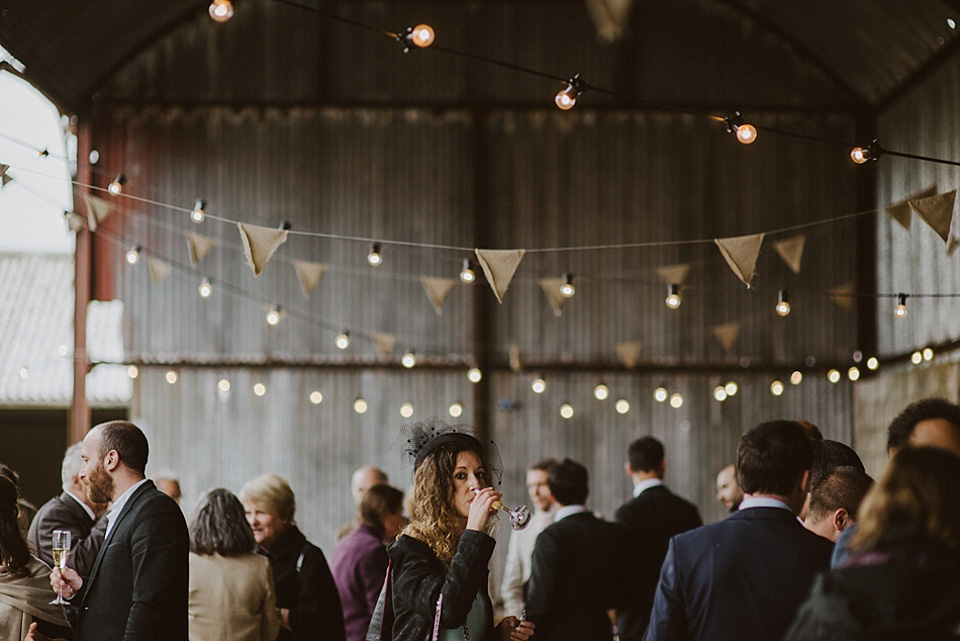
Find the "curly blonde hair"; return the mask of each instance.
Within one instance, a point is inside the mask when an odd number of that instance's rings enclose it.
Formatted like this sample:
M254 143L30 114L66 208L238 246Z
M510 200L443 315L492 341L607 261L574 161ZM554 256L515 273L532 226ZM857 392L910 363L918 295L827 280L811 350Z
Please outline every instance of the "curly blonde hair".
M440 560L448 565L452 559L464 528L463 519L454 502L455 490L454 473L459 452L467 451L477 452L457 444L449 444L439 447L428 455L415 471L411 505L411 523L401 532L427 544Z

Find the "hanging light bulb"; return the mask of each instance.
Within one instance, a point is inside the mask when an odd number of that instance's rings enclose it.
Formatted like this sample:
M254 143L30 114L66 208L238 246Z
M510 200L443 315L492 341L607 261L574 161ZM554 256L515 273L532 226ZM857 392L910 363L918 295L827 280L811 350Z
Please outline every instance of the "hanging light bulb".
M222 23L227 21L234 15L234 9L231 0L213 0L208 7L208 12L210 16L214 21Z
M684 400L682 394L678 393L674 393L674 394L670 396L670 405L675 409L679 409L683 404Z
M719 385L714 388L713 395L716 401L722 402L724 401L729 397L723 385Z
M875 357L870 357L867 361L867 368L872 371L876 371L879 366L879 360Z
M122 174L118 174L114 180L108 185L108 192L114 196L119 195L122 191L127 178Z
M138 263L140 256L141 246L138 244L133 247L126 252L125 258L126 262L130 265L134 265Z
M682 302L682 298L679 292L680 286L676 284L672 284L668 286L668 294L665 300L665 303L668 308L673 310L678 309Z
M775 307L777 314L782 317L789 315L791 308L788 298L788 292L782 289L778 291L778 301Z
M400 409L400 413L403 418L408 418L412 417L414 410L413 404L409 402L406 402L401 405Z
M401 356L401 362L402 366L408 369L415 367L417 361L414 352L410 351Z
M383 260L381 253L382 244L378 242L375 242L370 244L370 251L367 257L367 261L371 266L376 267L380 266Z
M903 293L897 294L897 304L895 308L895 316L898 318L905 318L908 312L906 303L908 295Z
M932 360L934 356L934 350L929 347L925 347L922 351L923 360L928 361Z
M576 292L573 282L574 275L566 272L563 276L564 281L559 290L561 295L566 298L571 298Z
M464 408L461 402L455 402L448 408L448 412L450 416L456 418L462 415Z
M737 394L738 390L738 385L735 381L731 381L725 384L725 390L728 396L733 396Z
M569 419L573 417L575 412L573 406L569 403L565 403L560 406L559 412L562 418Z
M177 383L179 376L175 370L168 370L165 375L165 379L168 383L172 385Z
M784 385L780 380L775 380L771 383L770 390L772 395L778 397L782 395L784 391Z
M44 149L40 150L39 149L35 151L35 157L38 159L49 157L49 153L48 149Z
M616 411L620 414L625 414L629 412L630 408L629 402L625 399L618 399L615 404Z
M465 258L463 261L463 267L459 275L460 279L463 283L470 284L476 281L476 275L471 267L471 263L469 258Z
M368 408L367 402L362 398L357 398L354 402L353 406L355 413L362 414L366 412Z
M916 351L911 354L910 359L912 364L917 365L921 364L923 360L921 351Z
M758 133L756 127L750 123L745 123L741 112L737 111L733 116L729 116L724 119L726 124L728 133L734 133L738 141L745 145L749 145L756 141Z
M256 396L260 397L264 396L266 392L266 388L264 384L258 382L253 386L253 390Z
M597 400L604 400L608 398L609 394L609 390L607 386L603 383L599 383L594 389L594 395Z
M413 45L420 48L426 48L432 45L435 39L435 32L433 28L426 24L420 24L408 30L410 33L410 39Z
M853 366L848 369L847 375L850 381L857 381L860 377L860 371L857 366Z
M272 306L267 312L265 317L267 322L268 326L273 327L277 326L281 319L282 309L278 306Z
M799 385L803 379L803 375L801 371L797 370L791 373L790 380L791 384L795 385Z
M571 110L575 105L578 97L582 94L586 87L580 77L579 73L568 81L565 87L555 95L555 104L562 110Z
M194 207L191 212L190 217L192 221L197 224L201 223L204 219L205 215L205 202L200 199L196 199Z
M19 375L21 379L27 379L29 375L28 369L24 365L19 371Z
M545 390L546 386L544 378L541 376L537 376L532 382L531 387L533 392L538 394L542 394Z
M221 378L218 382L217 386L219 391L223 393L229 392L231 388L231 384L229 380L225 378Z
M828 381L832 383L836 383L840 381L841 376L839 371L835 369L830 369L827 374Z
M858 146L853 148L850 153L851 159L857 164L864 164L871 160L875 161L879 159L883 152L883 150L876 138L866 147L862 147Z
M205 277L199 286L198 291L200 296L205 299L210 297L212 293L212 284L209 278Z
M315 390L310 393L309 398L310 402L315 405L320 404L323 400L323 395L319 390Z
M335 343L338 349L344 350L348 348L350 344L349 332L345 331L336 336Z
M668 392L665 387L661 386L656 389L654 393L654 397L656 401L661 403L666 401L669 396Z
M476 367L468 369L467 377L470 382L475 384L480 382L482 379L482 373L480 369Z

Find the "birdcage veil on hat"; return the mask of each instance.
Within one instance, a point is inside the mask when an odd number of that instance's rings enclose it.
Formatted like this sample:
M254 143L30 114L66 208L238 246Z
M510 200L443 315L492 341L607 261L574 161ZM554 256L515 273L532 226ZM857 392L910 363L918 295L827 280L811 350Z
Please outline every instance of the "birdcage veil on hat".
M393 449L399 456L402 467L410 471L411 476L427 456L439 447L450 444L460 450L472 450L478 454L489 472L496 480L496 485L500 486L503 470L502 459L494 440L477 437L472 426L464 424L448 425L435 416L425 421L402 425Z

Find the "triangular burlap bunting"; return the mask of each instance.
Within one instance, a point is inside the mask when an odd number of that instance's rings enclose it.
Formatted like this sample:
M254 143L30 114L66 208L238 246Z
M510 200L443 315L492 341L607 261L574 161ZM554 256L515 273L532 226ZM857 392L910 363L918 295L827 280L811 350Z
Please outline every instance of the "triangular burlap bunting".
M616 353L622 364L628 369L632 369L636 366L643 344L639 341L631 341L616 344Z
M441 316L443 304L445 299L456 283L456 279L448 278L422 277L420 280L437 316Z
M517 268L525 253L524 249L508 250L492 250L476 249L475 253L487 279L498 301L502 304L503 296L507 290Z
M509 367L514 373L518 373L522 371L522 366L519 347L515 345L511 345L509 348Z
M798 235L793 237L779 241L774 241L774 247L777 252L794 274L799 274L801 269L801 264L805 241L805 235Z
M95 232L99 223L108 217L112 211L114 205L109 201L86 193L83 197L86 204L87 212L87 222L88 228L91 232Z
M0 176L0 187L4 187L8 184L13 181L13 178L5 173L1 175Z
M4 164L0 163L0 177L1 177L5 176L8 169L9 169L9 165Z
M560 291L560 287L566 283L565 279L557 278L541 278L539 283L545 294L553 310L554 315L558 317L562 315L562 310L563 306L569 299L563 296Z
M677 264L658 267L656 270L657 274L665 285L683 285L692 266L688 263Z
M285 229L270 228L252 225L239 222L238 226L247 262L252 270L255 278L259 276L278 247L286 241L289 232Z
M885 208L886 213L893 218L905 229L909 231L911 226L912 212L908 201L926 198L936 195L937 191L937 185L935 184L930 187L920 192L919 192L900 202Z
M712 331L714 336L727 352L732 352L738 335L740 325L737 321L725 324L713 326Z
M188 252L190 260L192 266L196 266L218 243L217 239L188 231L185 235L188 245Z
M948 246L948 248L952 248L951 238L950 234L956 196L956 189L948 192L930 197L912 200L908 201L910 208L934 230Z
M749 289L753 277L764 235L764 233L719 239L714 239L724 258L731 269Z
M853 299L852 295L854 287L853 283L844 283L829 290L829 294L830 300L838 306L846 311L851 311L853 307Z
M295 260L293 263L304 298L308 298L323 277L327 268L326 264L319 263L300 260Z
M379 359L383 360L387 359L395 347L397 340L397 336L393 334L374 332L372 336L377 353Z
M84 227L84 218L74 212L65 212L64 215L67 227L70 231L79 232Z
M151 279L154 284L157 284L161 282L170 275L172 269L171 265L159 259L149 256L147 258L147 262Z

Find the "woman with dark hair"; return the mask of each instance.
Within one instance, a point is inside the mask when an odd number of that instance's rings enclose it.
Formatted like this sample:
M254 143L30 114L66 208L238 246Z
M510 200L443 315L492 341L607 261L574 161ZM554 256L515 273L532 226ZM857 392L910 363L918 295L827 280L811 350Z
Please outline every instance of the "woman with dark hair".
M190 570L188 616L190 641L274 641L279 631L272 571L268 560L254 553L255 544L253 534L247 523L242 504L228 489L213 489L202 498L191 521L189 566Z
M343 611L347 641L364 641L384 580L388 564L388 557L385 542L395 538L403 526L403 492L386 484L372 486L364 495L359 508L360 526L338 542L331 556L330 568L337 586Z
M802 605L786 637L787 641L823 641L917 639L932 641L960 638L960 457L950 451L929 447L915 448L907 447L899 451L891 460L884 474L867 495L860 507L857 531L851 543L851 554L841 567L821 574L815 582L808 600Z
M394 618L392 630L392 641L490 641L505 640L526 641L533 633L534 625L510 616L494 628L492 606L487 590L488 566L496 541L489 535L501 496L491 485L498 482L502 469L495 443L486 439L483 443L472 435L468 426L447 426L434 417L430 422L404 426L399 441L404 461L412 464L414 480L411 521L388 551L392 562L391 587Z
M33 627L37 639L45 637L73 638L61 606L49 603L57 596L50 586L50 568L40 560L32 556L18 524L18 487L8 478L0 475L0 639L23 639Z

